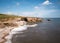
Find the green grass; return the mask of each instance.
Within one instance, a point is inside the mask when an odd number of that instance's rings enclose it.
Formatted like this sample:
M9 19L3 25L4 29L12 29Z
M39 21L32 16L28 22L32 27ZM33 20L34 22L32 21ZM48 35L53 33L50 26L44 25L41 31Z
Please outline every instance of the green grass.
M0 19L10 18L14 18L19 16L17 16L13 15L1 14L0 15Z

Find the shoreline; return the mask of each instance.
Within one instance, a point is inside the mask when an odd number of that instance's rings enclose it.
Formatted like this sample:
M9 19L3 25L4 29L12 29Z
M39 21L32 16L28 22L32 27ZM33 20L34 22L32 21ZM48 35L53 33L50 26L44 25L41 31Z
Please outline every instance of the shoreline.
M28 25L28 26L22 26L22 28L20 28L21 26L20 27L6 27L6 29L3 29L0 31L1 33L0 34L3 34L0 36L0 39L1 40L0 43L5 43L7 39L4 38L7 37L11 31L11 29L15 28L15 29L17 29L17 31L23 31L23 30L26 30L28 27L34 27L37 26L37 24L34 25L30 25L30 26ZM13 33L13 34L17 34L18 32L17 33ZM25 29L22 29L22 28L25 28ZM19 30L19 29L21 29ZM14 30L14 31L16 31ZM2 31L4 31L2 32ZM9 29L8 29L9 28ZM19 29L18 28L19 28ZM1 37L2 36L2 37ZM9 38L9 37L8 37Z

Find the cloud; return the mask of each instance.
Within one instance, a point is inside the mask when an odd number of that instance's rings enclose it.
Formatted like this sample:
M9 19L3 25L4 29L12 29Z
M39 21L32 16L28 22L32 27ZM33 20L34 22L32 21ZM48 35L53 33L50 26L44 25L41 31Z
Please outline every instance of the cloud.
M2 13L4 14L13 15L11 14L18 15L16 14L18 13L9 11L7 12Z
M52 9L50 10L42 10L39 12L37 13L44 15L50 15L48 14L58 11L53 9Z
M32 12L24 12L21 14L35 14Z
M54 6L47 6L47 5L54 4L50 2L49 0L44 1L43 3L39 4L38 5L34 6L34 11L33 12L29 12L27 11L27 12L23 12L21 13L23 16L34 16L34 17L49 17L52 16L56 12L56 9L49 9L49 7L54 7ZM46 5L46 6L45 6Z
M21 12L20 14L23 16L35 16L33 15L37 12Z
M48 5L53 4L48 0L46 0L46 1L41 4L43 5Z
M3 14L8 14L13 15L11 14L22 16L34 17L56 17L54 15L55 11L56 12L58 11L54 9L49 9L51 10L41 10L37 12L37 11L30 12L32 11L28 12L29 11L25 12L22 12L18 13L14 12L10 12L10 11ZM52 15L53 15L54 16L52 16Z
M16 5L19 6L20 4L21 3L17 2Z
M21 14L34 14L34 12L24 12Z
M52 9L50 10L41 10L38 12L37 12L36 16L41 17L48 17L50 14L52 16L55 11L56 13L56 10Z
M49 10L41 10L37 12L38 11L30 12L25 12L19 13L22 15L20 16L24 16L35 17L48 17L48 15L51 15L55 12L57 11L53 9Z
M6 12L6 14L14 14L11 12Z
M39 6L36 6L33 8L38 9L39 9Z
M43 3L41 3L34 7L34 9L40 10L38 9L42 10L40 9L46 9L50 7L51 8L52 7L56 7L52 5L54 4L52 3L48 0L44 1ZM48 5L50 6L47 6Z

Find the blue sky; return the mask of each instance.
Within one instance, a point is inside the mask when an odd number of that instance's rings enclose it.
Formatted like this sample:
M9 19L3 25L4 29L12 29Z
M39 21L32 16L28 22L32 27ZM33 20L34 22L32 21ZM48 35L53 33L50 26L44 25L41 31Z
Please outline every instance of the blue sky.
M53 18L60 18L60 0L0 0L0 13L6 14L10 14L24 16L29 16L36 17L40 17Z

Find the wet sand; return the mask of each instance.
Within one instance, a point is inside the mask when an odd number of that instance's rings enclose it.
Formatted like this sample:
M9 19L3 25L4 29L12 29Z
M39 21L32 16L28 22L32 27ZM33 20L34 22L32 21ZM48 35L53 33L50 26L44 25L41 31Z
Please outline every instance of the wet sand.
M50 21L45 20L41 23L38 23L38 26L34 27L31 27L24 31L20 32L18 33L20 34L17 34L13 35L13 37L12 42L15 43L60 43L60 19L53 19Z

